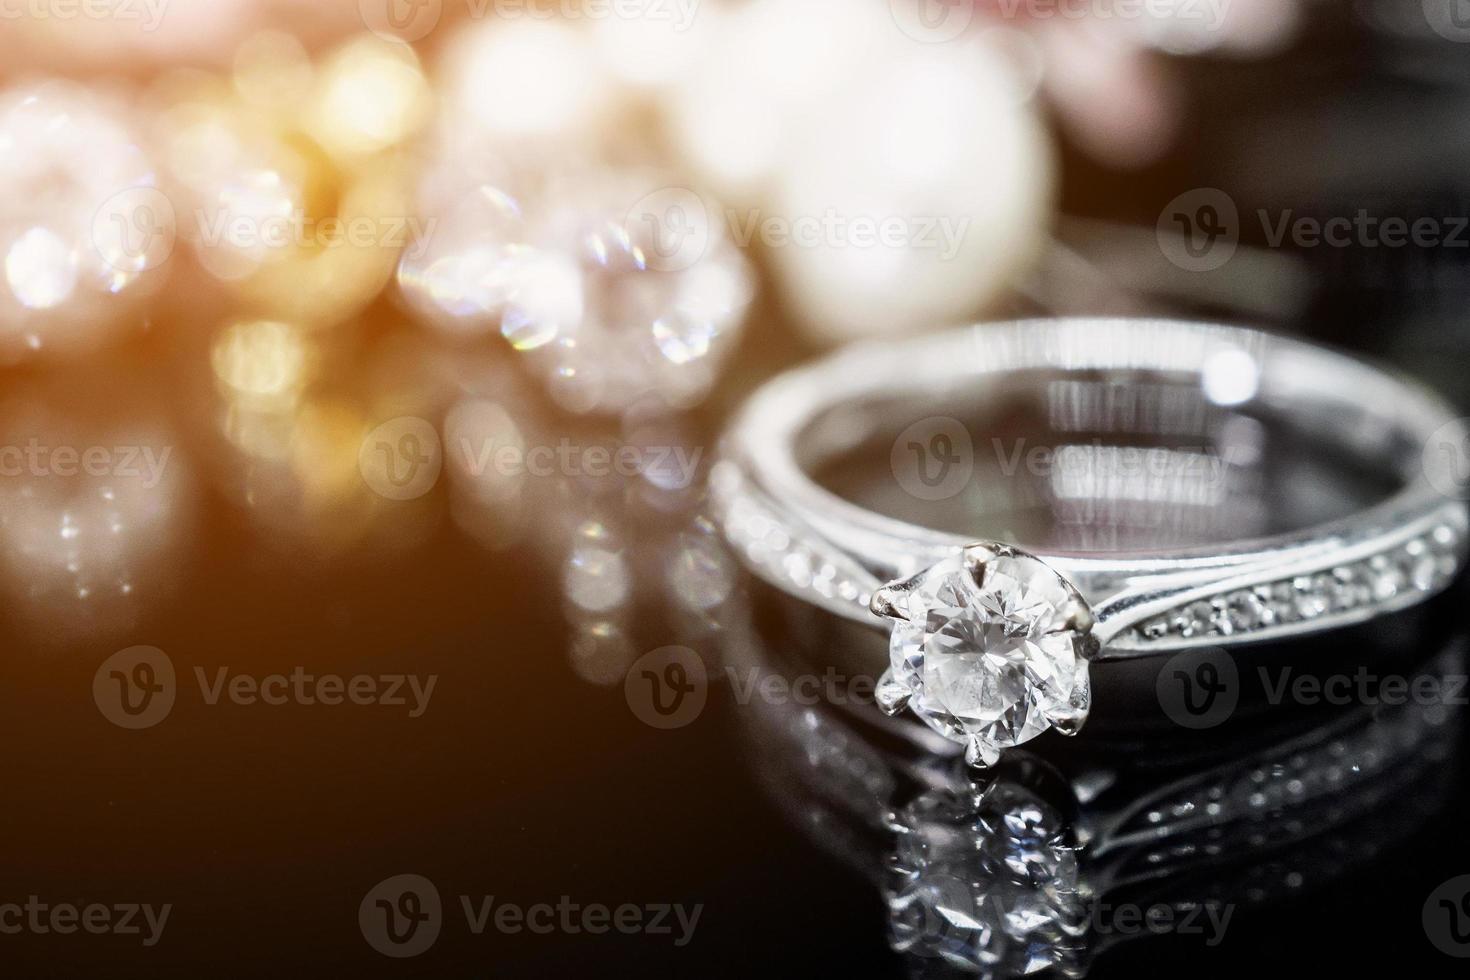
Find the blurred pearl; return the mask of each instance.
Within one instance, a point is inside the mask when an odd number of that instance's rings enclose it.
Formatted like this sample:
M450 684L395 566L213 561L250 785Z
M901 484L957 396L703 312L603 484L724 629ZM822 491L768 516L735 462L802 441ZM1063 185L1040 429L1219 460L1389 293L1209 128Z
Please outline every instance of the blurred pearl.
M660 86L681 84L701 56L711 48L722 20L719 7L694 5L687 21L681 20L675 5L670 4L666 16L612 16L592 20L592 35L601 61L610 73L621 82L640 88L651 89Z
M172 210L156 188L158 177L121 111L96 94L69 82L46 82L0 92L0 172L7 178L6 192L0 208L0 364L11 363L38 352L73 352L93 347L139 313L139 303L157 283L151 272L167 259L175 231Z
M1220 50L1230 53L1260 56L1278 52L1288 44L1297 30L1303 17L1300 0L1234 0L1220 7L1218 16L1183 16L1168 8L1169 12L1140 18L1136 22L1143 41L1172 54L1191 54Z
M1007 59L986 43L906 44L870 64L820 119L812 120L779 178L771 210L789 222L837 222L805 241L791 241L770 249L774 270L808 334L825 341L934 328L975 316L1023 270L1041 246L1052 204L1054 173L1049 143L1041 123L1023 99Z
M1016 45L1015 31L974 29L973 34L941 44L924 43L907 34L885 3L853 4L844 0L757 0L722 15L718 39L696 62L686 83L668 87L667 106L674 141L706 182L745 210L735 213L756 246L764 246L801 326L820 341L932 328L979 313L1030 260L1042 243L1052 201L1053 167L1045 130L1029 101L1037 86L1037 51Z
M448 117L497 140L565 141L582 138L606 110L610 90L600 72L593 42L588 32L563 22L522 19L507 23L489 20L464 29L453 40L444 56L444 98Z
M882 3L855 4L848 0L755 0L730 12L725 7L702 6L697 20L716 36L677 84L664 87L674 140L703 179L725 199L744 206L763 200L773 176L786 164L787 148L812 119L822 116L845 88L866 74L876 55L900 42L897 27Z
M1181 93L1169 80L1166 66L1149 51L1135 43L1119 30L1103 30L1097 23L1063 23L1036 35L1049 63L1056 67L1047 74L1046 88L1058 118L1083 151L1114 168L1135 169L1154 162L1169 149L1180 129L1186 108Z

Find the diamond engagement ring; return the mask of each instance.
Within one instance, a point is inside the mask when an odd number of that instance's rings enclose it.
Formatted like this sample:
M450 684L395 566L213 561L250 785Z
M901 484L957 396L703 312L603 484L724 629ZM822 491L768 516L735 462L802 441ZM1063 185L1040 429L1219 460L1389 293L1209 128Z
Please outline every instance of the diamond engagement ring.
M891 628L888 668L878 682L877 701L889 715L910 710L980 767L1052 728L1075 735L1089 714L1091 665L1200 647L1285 639L1345 627L1418 603L1448 586L1462 564L1468 534L1461 459L1444 448L1465 446L1466 433L1445 404L1418 384L1331 350L1249 329L1154 319L1067 319L994 324L894 343L856 346L772 380L754 395L732 423L712 478L713 503L728 539L755 573L778 588L846 617Z

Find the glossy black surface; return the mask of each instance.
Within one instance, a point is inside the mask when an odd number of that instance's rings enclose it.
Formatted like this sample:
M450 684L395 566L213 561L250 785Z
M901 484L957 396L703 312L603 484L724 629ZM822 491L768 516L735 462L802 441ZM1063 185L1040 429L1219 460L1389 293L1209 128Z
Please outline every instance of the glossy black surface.
M435 529L413 548L366 547L333 556L280 550L218 494L199 494L200 524L178 564L185 588L121 635L57 645L37 643L17 606L0 615L0 724L4 900L35 894L50 902L172 904L163 942L145 949L136 936L0 934L0 974L7 976L397 976L902 977L933 967L892 951L886 901L867 868L888 843L871 832L860 843L803 822L817 782L760 730L727 681L711 684L707 707L691 725L664 732L631 711L623 676L637 657L670 644L691 648L718 675L745 583L701 528L698 489L664 494L645 484L552 479L533 484L510 549L480 548L437 515ZM1069 159L1067 210L1151 227L1162 203L1193 186L1230 186L1245 208L1273 201L1330 214L1370 200L1406 215L1465 213L1464 168L1430 167L1437 153L1464 154L1457 134L1411 121L1465 116L1464 64L1355 32L1347 46L1327 27L1314 43L1264 66L1215 65L1185 74L1200 105L1194 138L1157 172L1123 179ZM1090 960L1088 976L1463 975L1464 965L1432 945L1421 916L1434 889L1470 869L1462 732L1451 729L1444 751L1374 806L1376 822L1348 817L1272 849L1264 874L1283 886L1266 901L1240 903L1220 944L1162 934L1116 945ZM1264 317L1271 325L1374 354L1428 379L1470 408L1467 252L1309 254L1308 303ZM387 707L206 704L192 679L224 667L258 676L279 671L436 675L438 684L421 718ZM691 941L680 947L675 935L469 932L460 895L508 902L701 906ZM187 688L164 723L126 732L105 719L91 696L94 674L107 655L136 643L167 651ZM431 878L445 900L446 922L434 947L414 959L390 960L371 949L358 925L359 903L380 880L407 872ZM762 376L805 353L774 314L762 316L715 401L677 429L682 444L710 456L722 417ZM1406 671L1455 643L1467 604L1463 581L1435 608L1432 627L1413 617L1390 626L1391 663ZM566 589L593 524L621 557L626 595L593 613L577 606ZM616 427L595 431L527 403L517 421L547 438L618 439ZM1201 744L1167 728L1147 742L1100 743L1090 765ZM1101 306L1262 317L1184 300L1118 294ZM1299 121L1330 109L1346 120L1331 145L1304 152ZM1257 748L1258 729L1223 728L1206 754L1221 761ZM1390 173L1354 165L1411 133L1413 138ZM688 601L687 585L726 581L728 598L709 609ZM789 631L759 595L753 643ZM1363 647L1347 639L1317 652L1355 670ZM1062 280L1039 307L1076 313L1077 294ZM1069 753L1050 736L1035 748L1066 769ZM1341 830L1339 850L1311 850ZM1347 61L1372 51L1373 72ZM1033 298L1000 313L1037 312ZM805 641L834 644L814 627Z

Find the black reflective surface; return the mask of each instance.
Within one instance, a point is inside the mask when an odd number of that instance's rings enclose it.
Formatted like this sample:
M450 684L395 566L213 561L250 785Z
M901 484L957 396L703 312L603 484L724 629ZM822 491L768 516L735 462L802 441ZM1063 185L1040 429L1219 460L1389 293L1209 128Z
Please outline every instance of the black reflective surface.
M971 925L941 925L923 909L923 887L985 881L1008 910L1027 907L1042 864L1067 886L1045 900L1058 908L1085 889L1140 908L1229 907L1223 929L1124 936L1080 924L1032 924L1041 941L1028 964L1090 977L1292 975L1461 976L1464 962L1439 950L1436 937L1470 953L1470 907L1440 906L1435 889L1470 870L1463 730L1455 704L1375 705L1354 685L1345 705L1267 711L1200 733L1161 720L1148 675L1091 747L1048 738L991 783L975 785L945 761L916 766L906 739L871 724L870 711L757 694L752 669L854 673L849 636L787 609L747 582L703 518L699 481L534 477L507 498L450 502L387 517L400 531L343 548L285 544L215 489L190 494L191 530L165 553L178 590L115 632L71 631L79 606L37 616L20 589L6 593L0 701L4 900L78 905L171 907L159 943L140 934L0 933L3 976L543 976L810 977L941 975ZM1365 206L1452 218L1465 211L1461 139L1436 121L1465 115L1464 63L1358 27L1343 47L1324 26L1319 45L1259 67L1214 66L1186 75L1202 104L1193 150L1145 177L1069 176L1068 213L1150 227L1164 202L1193 186L1228 186L1242 204L1335 214ZM1245 309L1214 294L1164 295L1118 285L1091 293L1063 274L1002 313L1123 309L1224 313L1371 353L1425 378L1470 408L1467 251L1309 250L1297 302ZM773 314L762 318L714 402L692 417L592 429L553 414L530 397L506 403L528 442L682 447L707 465L723 416L760 378L801 352ZM1464 678L1464 581L1426 613L1285 655L1302 671ZM417 718L406 679L403 705L209 701L222 676L411 676L434 687ZM178 697L165 721L133 732L108 721L93 694L100 663L133 644L164 650L177 672ZM364 933L359 911L381 881L409 873L434 882L444 908L437 941L412 959L381 956ZM672 645L692 650L709 674L704 709L680 728L660 729L650 680L696 683L639 658ZM1142 832L1151 809L1221 785L1232 809L1154 841ZM494 906L553 907L552 931L471 926L492 895ZM995 834L1015 812L1043 839L1037 859L1012 866ZM158 366L145 356L119 387L157 396ZM1343 122L1304 138L1300 120L1330 111ZM1270 296L1273 283L1246 280L1233 293ZM1089 247L1117 256L1126 250L1105 234ZM1371 75L1345 62L1371 55ZM395 350L386 330L369 347ZM1384 144L1401 151L1375 168ZM928 833L928 851L902 844Z

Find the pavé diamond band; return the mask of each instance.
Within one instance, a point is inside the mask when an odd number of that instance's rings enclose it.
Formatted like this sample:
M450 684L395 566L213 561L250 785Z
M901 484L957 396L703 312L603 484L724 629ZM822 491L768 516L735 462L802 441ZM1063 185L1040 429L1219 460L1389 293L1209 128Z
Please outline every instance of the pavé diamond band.
M1204 646L1282 639L1346 626L1417 603L1446 587L1460 569L1468 536L1462 453L1466 434L1445 404L1421 386L1331 350L1242 328L1152 319L1068 319L991 324L897 343L856 346L773 380L756 393L730 426L711 487L726 537L755 572L778 588L850 618L892 627L889 668L879 685L878 701L890 714L910 709L980 766L1052 727L1073 735L1088 715L1090 664ZM851 484L852 460L877 446L890 451L891 473L865 487L920 510L920 524L863 506ZM1039 452L1016 433L1044 429L1051 441ZM967 429L957 414L980 420Z

